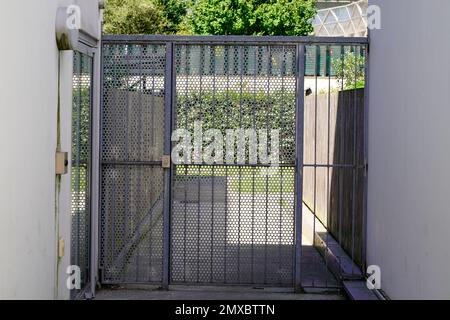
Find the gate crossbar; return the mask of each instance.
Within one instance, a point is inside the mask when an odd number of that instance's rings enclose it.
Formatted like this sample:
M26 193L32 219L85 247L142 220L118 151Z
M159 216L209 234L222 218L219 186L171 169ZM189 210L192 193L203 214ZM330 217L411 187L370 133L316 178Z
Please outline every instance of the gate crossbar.
M236 44L247 45L267 44L284 45L289 44L293 45L297 44L312 45L368 45L370 40L366 37L325 37L303 36L193 36L171 35L104 35L102 38L102 44L114 43L133 44L146 44L155 43L162 44L166 43L189 44Z

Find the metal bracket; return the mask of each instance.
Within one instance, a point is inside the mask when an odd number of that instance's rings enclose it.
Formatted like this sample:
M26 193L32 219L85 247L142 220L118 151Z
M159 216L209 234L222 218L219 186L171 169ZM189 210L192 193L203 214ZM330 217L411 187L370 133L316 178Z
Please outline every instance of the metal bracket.
M163 155L162 158L162 168L166 169L170 169L171 163L171 156L169 155Z
M63 238L60 238L58 244L58 258L63 258L65 254L65 242Z
M69 163L68 158L68 153L66 152L57 151L55 157L55 171L56 175L63 175L68 173L68 167Z
M84 299L87 300L92 300L94 298L94 294L93 296L92 292L88 291L84 293Z
M368 162L366 158L364 161L364 176L367 177L368 175Z

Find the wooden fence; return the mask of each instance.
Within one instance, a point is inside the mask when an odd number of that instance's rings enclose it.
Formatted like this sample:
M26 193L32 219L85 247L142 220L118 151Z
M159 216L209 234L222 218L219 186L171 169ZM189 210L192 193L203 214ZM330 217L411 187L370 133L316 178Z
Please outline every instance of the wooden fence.
M313 95L305 97L304 147L304 163L321 165L317 167L305 167L304 172L303 199L305 203L339 243L344 250L351 256L358 265L362 266L364 182L364 89L356 89L321 95ZM358 168L355 172L355 185L353 181L353 168L346 165L354 165L354 156ZM333 168L329 165L344 165L345 167ZM354 120L354 110L357 114Z

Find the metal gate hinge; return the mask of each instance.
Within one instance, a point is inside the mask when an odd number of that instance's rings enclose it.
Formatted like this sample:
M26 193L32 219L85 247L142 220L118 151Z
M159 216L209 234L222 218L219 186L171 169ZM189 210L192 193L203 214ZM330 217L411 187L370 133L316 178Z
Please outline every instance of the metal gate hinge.
M171 156L169 155L163 155L162 158L162 168L167 169L169 169L171 165Z

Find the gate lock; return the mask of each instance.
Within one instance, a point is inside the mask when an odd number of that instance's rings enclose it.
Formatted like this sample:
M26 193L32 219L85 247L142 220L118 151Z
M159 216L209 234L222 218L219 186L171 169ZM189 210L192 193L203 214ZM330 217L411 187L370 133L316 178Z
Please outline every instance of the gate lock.
M163 155L162 158L162 168L166 169L170 169L171 165L171 159L170 155Z

